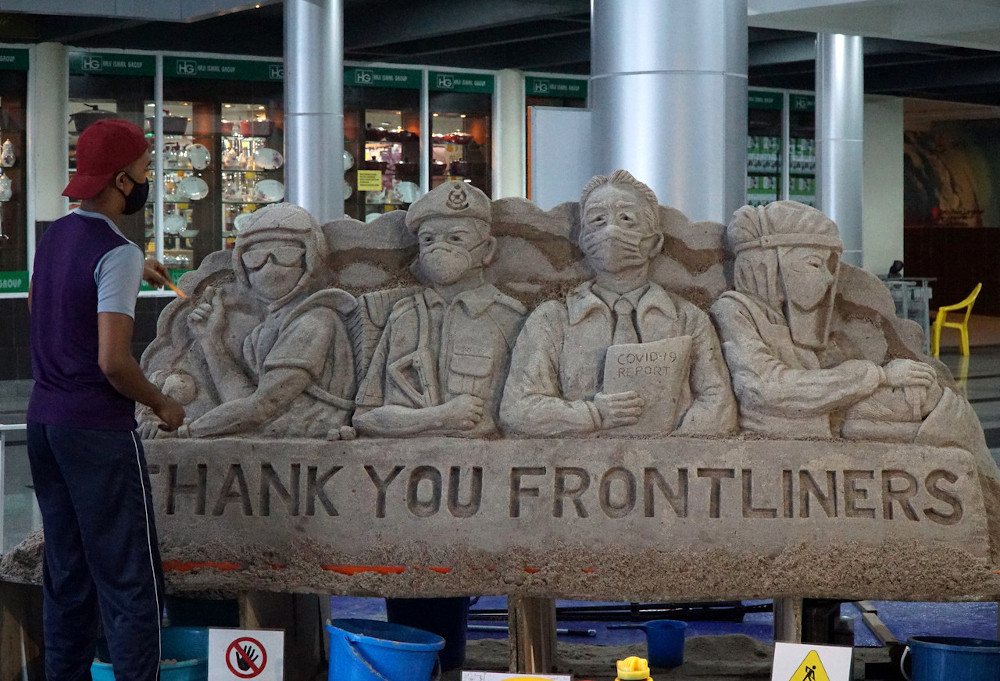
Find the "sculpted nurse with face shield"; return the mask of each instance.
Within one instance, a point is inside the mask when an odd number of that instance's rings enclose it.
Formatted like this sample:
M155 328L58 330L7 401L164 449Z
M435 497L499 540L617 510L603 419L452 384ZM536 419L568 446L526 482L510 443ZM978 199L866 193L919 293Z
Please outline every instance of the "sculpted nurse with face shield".
M925 420L945 394L931 365L911 359L892 359L881 365L867 359L844 359L845 352L829 343L842 244L835 224L822 213L801 203L782 201L759 207L746 206L737 211L727 230L728 246L736 258L734 269L735 290L724 293L710 309L719 329L740 409L740 425L745 430L789 438L830 438L836 434L859 439L914 441Z

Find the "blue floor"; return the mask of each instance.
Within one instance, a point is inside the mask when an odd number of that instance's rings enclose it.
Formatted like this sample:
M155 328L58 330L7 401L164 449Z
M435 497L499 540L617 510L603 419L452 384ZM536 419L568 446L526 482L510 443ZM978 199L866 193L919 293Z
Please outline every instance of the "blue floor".
M884 601L870 601L878 609L878 616L898 640L904 641L910 636L931 635L997 639L998 607L996 603L911 603ZM690 621L686 631L686 637L728 634L743 634L765 642L773 642L773 620L770 612L746 613L742 622ZM641 629L613 628L616 623L561 620L557 623L560 629L595 631L595 636L559 634L560 641L598 645L625 645L644 642L646 637ZM333 617L385 618L384 600L377 598L332 597L331 602ZM881 643L862 622L859 611L852 603L844 603L841 608L842 616L854 619L855 646L876 647ZM503 625L503 621L481 621L474 618L475 611L506 608L506 597L482 597L471 608L470 625ZM506 632L468 631L468 639L506 638ZM559 600L556 607L569 606L597 605L589 602ZM768 601L745 601L747 605L764 603Z

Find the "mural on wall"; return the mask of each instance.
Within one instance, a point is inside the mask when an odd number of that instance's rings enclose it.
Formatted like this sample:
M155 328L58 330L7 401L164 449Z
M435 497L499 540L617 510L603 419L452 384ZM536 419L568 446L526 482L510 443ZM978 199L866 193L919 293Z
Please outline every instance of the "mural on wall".
M904 220L907 227L1000 227L1000 194L995 189L1000 178L1000 121L987 119L973 121L937 122L925 130L907 130L904 139Z

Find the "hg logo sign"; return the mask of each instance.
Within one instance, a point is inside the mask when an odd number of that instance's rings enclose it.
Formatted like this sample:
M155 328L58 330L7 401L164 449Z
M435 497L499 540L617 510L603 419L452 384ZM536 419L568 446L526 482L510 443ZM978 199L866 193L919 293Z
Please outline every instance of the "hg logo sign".
M362 85L371 85L374 81L374 71L363 69L357 69L355 72L355 84Z
M533 84L533 90L534 94L548 94L549 87L548 83L544 81L536 80Z
M182 60L178 59L176 63L176 74L188 76L196 74L197 69L197 63L193 60Z
M87 71L94 72L102 70L102 63L100 57L87 55L83 58L81 67L83 71Z
M269 78L272 80L283 80L284 76L284 70L282 64L271 64L269 67Z
M454 85L454 81L451 75L444 74L438 74L436 81L437 87L443 89L452 89Z

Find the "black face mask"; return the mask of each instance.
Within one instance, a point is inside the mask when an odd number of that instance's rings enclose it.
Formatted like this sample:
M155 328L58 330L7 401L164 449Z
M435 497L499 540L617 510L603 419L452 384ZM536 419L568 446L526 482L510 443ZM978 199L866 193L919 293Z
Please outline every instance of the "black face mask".
M150 190L148 179L141 183L136 182L127 172L121 172L133 182L133 188L131 193L126 195L120 188L118 188L125 199L124 215L132 215L142 209L146 202Z

